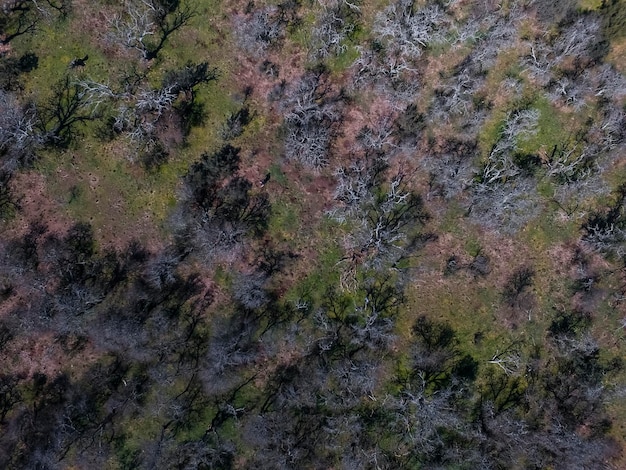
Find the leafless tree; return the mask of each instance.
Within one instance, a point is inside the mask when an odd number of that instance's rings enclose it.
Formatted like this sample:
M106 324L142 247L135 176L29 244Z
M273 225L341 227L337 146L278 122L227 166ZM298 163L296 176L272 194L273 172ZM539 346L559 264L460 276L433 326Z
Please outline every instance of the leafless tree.
M600 144L602 151L609 151L613 150L619 145L623 143L626 139L626 112L614 106L611 106L607 109L603 111L602 120L599 124Z
M101 83L89 78L83 78L76 83L83 89L87 97L87 101L92 108L94 115L100 107L106 104L111 100L117 99L121 97L118 93L114 92L110 85L107 83Z
M470 78L468 69L454 76L452 83L437 90L436 95L436 103L433 104L432 109L435 113L435 117L444 122L448 120L450 115L467 115L473 107L472 102L473 95L477 87L477 81Z
M608 98L618 103L622 101L626 96L626 78L613 67L608 64L602 64L599 68L599 74L595 90L596 96Z
M477 190L482 193L489 188L492 188L500 183L514 178L522 173L521 169L513 160L513 154L517 147L519 139L537 132L537 127L539 116L538 110L534 109L528 109L510 113L506 120L501 136L492 149L487 160L477 178L478 183Z
M286 24L281 18L281 14L278 7L267 6L254 11L245 15L237 16L234 21L235 25L235 33L239 43L246 52L258 54L275 45L284 38Z
M183 4L178 0L173 1L163 0L128 0L125 4L125 12L116 16L111 19L111 24L114 29L114 33L120 43L125 47L139 51L145 60L151 60L156 58L171 35L184 26L195 16L195 12L190 6Z
M42 137L36 128L37 118L34 106L22 106L11 92L0 90L0 107L3 111L0 116L0 161L3 170L11 172L33 160L33 154L43 141Z
M36 1L34 0L3 0L0 4L0 46L5 46L15 39L21 36L34 33L37 29L40 23L56 16L65 16L68 12L70 6L68 1L62 0L58 2L51 0Z
M102 113L111 117L109 123L116 134L124 134L146 154L158 150L159 138L157 134L158 126L164 116L175 110L185 119L189 106L193 104L197 87L217 79L218 73L217 69L209 67L207 62L196 64L190 62L180 69L171 70L166 73L161 86L156 88L148 84L145 75L138 74L131 79L125 76L120 84L111 85L107 82L99 82L89 78L78 80L77 85L81 90L87 107L91 109L92 116Z
M247 309L254 310L258 309L264 305L269 301L268 295L264 288L267 281L267 276L262 272L257 271L246 275L239 275L233 284L233 295L234 299Z
M337 179L337 187L335 191L335 198L345 204L345 215L336 211L333 215L337 220L342 221L346 220L345 216L356 217L358 216L362 206L372 203L373 197L373 192L378 184L382 184L381 175L382 171L387 170L387 161L382 159L371 161L364 159L360 159L352 163L350 167L340 167L334 172Z
M562 32L557 38L553 45L553 52L557 65L568 57L580 57L589 52L597 40L597 36L601 26L599 18L589 15L583 15L574 23Z
M494 365L501 369L506 375L513 376L519 376L524 371L521 354L513 345L511 345L503 349L502 351L498 350L494 353L491 359L486 362L493 365Z
M597 166L594 161L589 148L586 148L580 151L578 142L569 147L565 145L561 146L555 146L552 154L546 164L547 170L547 175L559 183L565 183L588 178L594 171L597 171Z
M405 456L405 462L438 463L466 461L472 457L463 447L463 443L467 440L475 441L475 436L472 429L464 422L454 405L454 392L450 389L443 389L431 394L426 391L425 384L416 384L415 386L404 390L397 396L389 396L384 399L383 406L390 414L391 419L390 426L398 440L396 449L397 455ZM447 444L445 440L445 431L454 429L457 446ZM481 468L475 465L471 468Z
M181 262L182 256L173 249L168 249L160 252L156 257L152 258L146 266L143 275L143 279L149 288L158 291L163 290L175 283L178 275L176 271L178 266Z
M52 96L43 104L39 108L39 127L47 144L66 146L74 139L77 126L94 118L88 110L87 95L84 89L71 76L67 75L54 86Z
M473 153L476 147L476 143L451 139L448 148L446 148L440 153L426 156L421 162L422 166L428 171L429 177L429 189L427 197L436 196L440 196L447 200L461 195L464 191L472 186L473 181L475 174L473 163Z
M375 154L357 160L349 167L340 167L335 173L337 180L335 198L343 204L329 212L330 216L339 222L349 224L352 228L347 242L352 261L379 268L383 265L392 265L405 254L405 248L411 245L412 238L429 217L423 206L423 202L420 196L410 189L407 183L407 175L401 168L387 180L387 163L383 155Z
M524 227L526 223L538 215L542 209L541 199L537 193L537 183L533 178L525 177L518 177L511 181L507 181L496 186L489 187L479 186L473 191L469 214L471 218L482 225L492 228L503 233L515 233Z
M537 215L540 207L534 179L523 175L523 170L513 161L513 154L517 145L517 139L535 131L539 115L536 110L525 110L510 114L507 120L501 137L490 153L487 161L478 175L474 184L470 214L477 221L509 233L519 230L524 224Z
M576 22L563 30L556 38L553 43L532 40L528 45L530 52L525 61L531 76L542 86L547 86L555 77L555 73L558 68L562 67L567 59L584 59L597 42L600 25L599 20L589 15L583 15ZM556 88L567 97L568 91L574 91L570 86L569 90L565 82Z
M429 5L419 9L412 0L398 0L393 3L381 14L376 19L374 25L374 31L388 50L388 55L398 57L402 62L408 65L422 54L423 49L434 44L445 42L445 33L451 24L451 20L438 5Z
M172 85L157 89L141 87L133 93L113 89L109 84L97 82L91 79L83 79L77 83L84 92L86 104L91 108L92 115L110 107L113 117L113 130L118 133L126 133L131 141L138 143L153 140L156 124L163 114L171 109L178 96Z
M319 168L327 164L335 125L340 118L340 113L332 99L326 95L320 82L321 77L317 74L308 74L302 78L298 85L291 94L290 103L284 116L285 150L286 157L290 160L294 160L313 168Z
M310 55L314 60L324 59L332 55L339 55L347 50L347 46L346 41L355 30L360 13L360 9L356 4L352 4L342 0L335 0L322 5L323 11L318 17L312 33L312 39L310 47Z
M453 20L437 5L418 6L410 0L399 0L394 2L376 17L373 27L375 38L371 47L357 46L359 56L353 65L356 77L355 86L361 86L373 84L394 95L394 101L400 99L403 105L413 102L419 87L418 60L426 48L447 42L446 35L453 26Z
M393 332L393 322L389 312L380 311L369 297L365 296L362 302L354 305L341 305L341 309L337 310L339 306L334 304L317 312L315 316L315 321L320 333L315 340L315 346L321 354L328 354L332 355L337 351L342 351L348 358L356 352L364 348L371 350L384 350L390 345L394 337ZM349 329L344 328L349 325Z
M582 240L601 253L610 254L615 253L619 256L623 256L626 252L625 241L626 243L626 230L618 225L612 224L605 226L598 224L588 224L586 228L586 232Z

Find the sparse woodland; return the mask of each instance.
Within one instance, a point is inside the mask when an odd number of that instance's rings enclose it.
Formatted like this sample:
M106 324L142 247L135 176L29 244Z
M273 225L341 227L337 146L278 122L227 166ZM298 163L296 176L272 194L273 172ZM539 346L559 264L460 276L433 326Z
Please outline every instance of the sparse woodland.
M623 0L449 0L101 0L0 0L0 468L9 469L618 469L626 468L626 4Z

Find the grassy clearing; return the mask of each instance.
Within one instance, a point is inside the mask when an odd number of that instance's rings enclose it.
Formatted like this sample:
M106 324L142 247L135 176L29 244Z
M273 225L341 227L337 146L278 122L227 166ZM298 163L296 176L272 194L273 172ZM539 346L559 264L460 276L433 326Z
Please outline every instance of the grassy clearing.
M544 252L552 246L570 241L576 240L579 234L579 224L574 220L563 219L559 217L559 208L555 205L547 207L538 218L535 219L524 228L520 234L521 239L526 242L539 253Z
M127 238L165 234L165 222L171 209L175 205L181 177L187 170L190 161L196 158L196 153L180 152L177 159L153 171L145 171L134 159L133 151L125 145L125 141L114 141L103 145L88 135L79 146L66 153L48 152L37 162L37 168L46 178L48 192L51 198L61 204L73 218L90 222L93 226L95 233L105 237L111 243L115 237Z
M486 286L481 281L470 281L460 284L457 279L440 279L432 278L417 283L407 294L409 301L404 324L412 325L419 316L424 315L433 321L447 323L453 327L459 340L459 347L462 353L468 353L479 359L492 355L494 351L508 334L497 321L497 308L499 300L499 293L492 287ZM467 276L460 272L457 276Z
M579 0L578 6L581 11L596 11L600 9L605 2L602 0Z
M616 68L621 74L626 74L626 60L623 58L626 57L626 38L620 38L612 41L611 42L610 50L607 56L606 61Z
M491 114L491 115L482 126L478 136L478 144L480 159L487 160L493 148L500 138L502 134L508 112L506 109L496 109Z
M319 307L324 301L326 292L337 287L340 281L340 270L338 265L344 255L343 251L340 247L332 243L324 242L319 244L316 250L318 254L317 259L308 259L308 274L299 282L294 285L285 295L286 301L296 301L300 299L306 300L315 308Z
M532 154L549 153L554 146L559 146L571 141L576 133L580 128L579 117L574 114L568 114L561 112L554 107L547 98L543 96L539 96L527 107L530 109L535 109L540 112L536 134L525 136L518 140L518 147L521 152L528 154Z
M359 58L360 54L358 50L351 44L347 46L345 51L340 54L329 59L328 63L330 70L333 74L339 74L345 71L350 68L355 61Z
M292 240L297 232L300 225L300 208L297 206L281 200L278 200L272 204L272 213L269 225L270 232L284 240Z

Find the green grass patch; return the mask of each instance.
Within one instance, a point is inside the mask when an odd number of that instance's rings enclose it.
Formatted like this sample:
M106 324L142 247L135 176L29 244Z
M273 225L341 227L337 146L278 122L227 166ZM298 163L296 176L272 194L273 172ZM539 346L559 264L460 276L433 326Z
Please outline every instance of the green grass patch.
M607 6L601 10L603 21L603 31L606 37L611 41L625 37L626 37L626 0L607 1Z
M319 257L315 262L315 266L304 279L292 287L285 297L290 300L297 300L302 299L310 302L313 307L319 307L326 298L326 293L329 288L335 289L339 284L340 280L340 268L339 264L344 254L342 249L338 246L329 244L318 249Z
M549 200L553 198L555 193L555 187L553 183L549 179L545 178L541 178L538 183L537 190L538 194L545 198Z
M288 180L282 169L280 165L274 162L269 168L269 172L271 175L271 180L279 184L280 186L285 187L288 185Z
M518 140L518 147L520 152L527 154L536 154L542 150L549 154L555 146L560 145L571 140L579 127L576 122L566 118L564 114L555 109L546 97L538 97L527 108L539 110L539 116L537 130L536 134L524 136Z
M450 200L449 199L447 209L443 216L440 220L437 229L446 233L451 233L460 236L464 234L463 228L460 223L464 217L467 210L457 200Z
M269 226L269 231L275 233L279 232L284 239L288 239L293 238L296 234L300 225L300 208L282 199L272 203L272 211Z
M423 314L432 321L446 323L454 329L458 341L458 347L461 354L469 354L480 361L492 356L501 343L505 341L509 333L498 324L496 317L496 309L499 303L499 292L493 287L484 285L478 281L469 281L460 286L458 280L441 282L434 285L424 285L419 288L412 288L408 294L410 301L408 305L409 309L406 314L415 318ZM419 309L414 312L413 308Z
M353 63L359 58L360 54L354 45L350 44L346 48L343 52L335 56L331 57L328 61L328 65L332 73L336 74L341 73L345 71L352 66Z
M480 157L483 159L487 159L493 148L500 138L504 128L506 118L508 114L508 111L504 109L497 109L492 112L491 116L487 119L485 123L481 128L478 137L478 145Z
M528 224L521 232L522 239L530 245L534 250L546 250L551 246L575 239L579 236L579 226L576 222L558 221L557 207L553 206L543 211L541 215Z
M71 216L76 219L89 221L94 227L96 233L101 231L109 236L117 236L125 232L131 235L132 227L148 222L158 226L162 224L175 203L179 173L165 170L148 174L141 167L128 161L125 156L116 154L112 147L102 146L98 147L95 143L87 143L82 147L63 154L52 152L46 154L37 164L37 170L46 177L49 192L53 199L65 207Z
M581 11L595 11L600 9L605 2L604 0L579 0L578 6Z
M464 248L469 255L473 257L477 256L481 253L483 249L479 239L475 237L471 237L466 240Z
M233 274L231 270L226 266L221 265L223 264L218 264L215 268L212 278L215 283L222 288L227 290L231 289L233 280Z
M316 22L316 16L315 11L309 11L300 16L300 22L296 25L288 28L288 39L294 43L294 45L306 50L311 43L312 39L311 33Z

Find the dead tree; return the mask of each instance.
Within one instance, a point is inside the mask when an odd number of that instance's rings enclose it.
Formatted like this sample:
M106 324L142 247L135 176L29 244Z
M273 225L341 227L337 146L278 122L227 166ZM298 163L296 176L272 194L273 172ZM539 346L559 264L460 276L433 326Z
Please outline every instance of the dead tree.
M312 33L312 39L310 47L310 54L313 59L325 59L330 56L344 53L347 49L347 42L357 29L360 18L360 9L357 5L348 3L344 1L333 1L328 5L323 7L323 12L319 15Z
M38 15L35 2L28 0L4 0L0 5L0 45L6 45L18 37L26 34L33 33L36 29L40 20L40 16Z
M73 81L68 74L55 85L51 98L41 107L39 126L45 137L45 141L50 145L67 146L75 136L76 127L80 124L93 119L92 114L88 112L85 90L77 83Z
M190 6L182 4L179 0L150 0L148 1L127 1L126 6L126 14L115 16L111 22L119 41L126 47L138 50L145 60L156 59L171 35L189 22L196 14Z
M291 101L284 118L285 148L286 157L291 160L295 160L309 167L318 168L327 164L335 126L341 116L336 103L323 87L322 78L319 74L310 74L302 78L299 85L294 89L289 101Z
M3 111L0 115L0 160L2 169L10 172L31 162L34 152L42 142L41 136L37 129L37 116L34 106L22 106L11 92L0 91L0 107Z

